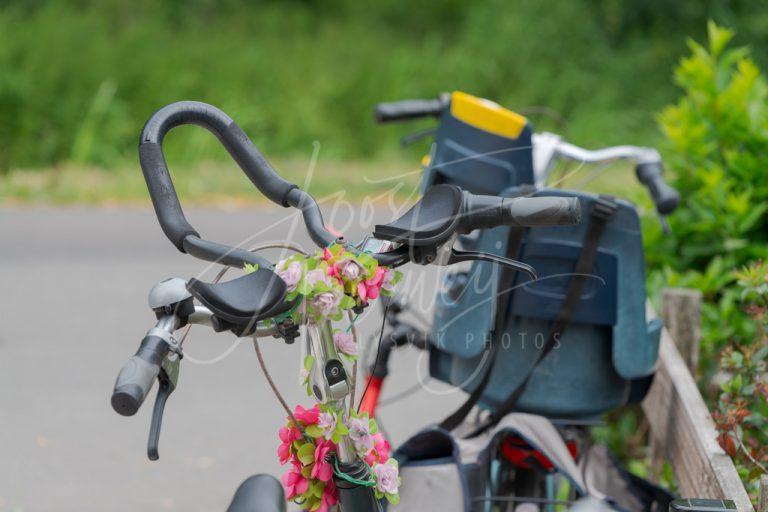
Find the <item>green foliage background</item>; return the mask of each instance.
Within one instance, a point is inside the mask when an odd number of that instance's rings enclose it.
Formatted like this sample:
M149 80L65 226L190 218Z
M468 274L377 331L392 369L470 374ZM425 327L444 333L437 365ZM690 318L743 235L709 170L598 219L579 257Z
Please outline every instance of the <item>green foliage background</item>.
M708 17L739 27L740 36L758 48L768 47L768 14L759 1L559 0L540 2L494 0L417 2L332 0L284 0L280 1L210 0L100 0L6 0L0 8L0 169L45 167L65 162L111 169L134 159L139 128L154 109L179 98L209 101L230 112L268 155L288 156L309 155L314 139L322 142L324 156L342 159L381 158L398 151L396 137L415 127L375 127L369 114L376 101L435 95L441 91L460 89L493 99L514 109L546 105L569 121L569 137L580 144L594 145L623 142L652 143L657 137L652 114L676 95L669 78L672 65L685 50L685 35L701 37ZM183 128L169 138L174 162L189 163L225 157L211 136L198 130ZM538 126L552 128L545 117Z

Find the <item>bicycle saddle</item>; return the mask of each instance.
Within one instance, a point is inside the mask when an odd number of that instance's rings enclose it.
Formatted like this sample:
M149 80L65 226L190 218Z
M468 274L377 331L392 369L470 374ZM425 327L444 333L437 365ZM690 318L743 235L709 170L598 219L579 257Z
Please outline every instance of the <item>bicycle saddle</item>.
M286 507L283 490L281 485L276 478L270 475L262 474L252 476L247 479L239 486L231 503L226 512L285 512Z
M388 224L375 226L373 236L379 239L402 243L411 246L439 245L449 239L456 229L463 201L463 193L460 188L452 185L439 184L430 188L420 200L398 219Z
M215 283L208 283L193 278L188 281L187 288L191 294L218 317L222 319L237 325L247 325L255 321L271 317L289 309L291 304L283 300L287 290L284 281L273 272L267 269L260 268L256 271L230 281Z

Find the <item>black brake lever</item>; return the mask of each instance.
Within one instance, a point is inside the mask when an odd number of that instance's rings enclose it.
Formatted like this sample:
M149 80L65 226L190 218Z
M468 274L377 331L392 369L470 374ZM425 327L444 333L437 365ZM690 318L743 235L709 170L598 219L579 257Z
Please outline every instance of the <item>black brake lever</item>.
M670 234L671 230L669 224L667 220L666 215L660 214L658 214L658 218L661 225L663 234L666 236Z
M401 147L407 147L415 143L428 137L432 136L437 133L437 128L432 127L434 128L430 128L414 132L401 137L400 142Z
M448 265L456 263L476 260L494 263L509 267L515 270L524 272L533 280L537 280L537 274L535 270L532 266L522 262L504 257L488 253L472 251L460 251L452 248L448 261Z
M171 393L175 390L178 377L178 373L179 357L174 361L170 361L166 358L158 375L158 389L153 409L147 448L147 455L150 460L155 461L159 459L159 454L158 449L160 433L165 405Z

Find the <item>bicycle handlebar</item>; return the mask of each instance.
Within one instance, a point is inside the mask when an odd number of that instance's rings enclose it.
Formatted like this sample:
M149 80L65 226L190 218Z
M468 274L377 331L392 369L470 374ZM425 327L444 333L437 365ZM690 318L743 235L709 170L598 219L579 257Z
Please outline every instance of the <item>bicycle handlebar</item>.
M447 98L442 95L435 99L410 99L391 102L386 102L378 103L374 110L374 119L379 123L408 120L426 117L439 117L448 102Z
M193 124L206 128L214 134L256 187L267 197L274 202L285 207L292 206L301 210L308 230L314 242L325 247L337 238L325 229L321 213L314 199L295 185L280 177L238 125L220 109L204 103L192 101L183 101L170 104L156 111L145 124L140 140L139 149L140 162L157 217L166 236L181 251L203 259L236 266L247 262L270 266L266 260L248 251L204 240L186 219L173 184L162 150L163 139L172 128L187 124Z
M639 163L636 167L636 175L639 181L647 188L659 214L664 215L672 213L678 205L680 200L680 195L678 191L665 182L663 175L663 169L660 161L651 163Z
M575 225L581 221L581 207L578 198L552 197L523 197L509 198L494 196L472 194L464 192L464 212L459 225L461 230L465 232L470 232L476 229L488 229L500 226L543 227Z
M170 348L167 342L159 336L149 334L144 337L138 350L122 367L115 383L111 401L111 405L115 411L124 416L132 416L138 411L154 383L159 373L163 359L168 353Z

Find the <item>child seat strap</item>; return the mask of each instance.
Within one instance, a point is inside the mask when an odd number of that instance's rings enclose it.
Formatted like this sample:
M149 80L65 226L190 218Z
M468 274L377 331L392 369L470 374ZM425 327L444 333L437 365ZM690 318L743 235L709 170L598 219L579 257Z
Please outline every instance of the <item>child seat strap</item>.
M495 409L486 423L471 433L470 437L476 436L496 424L506 415L512 412L523 394L538 365L556 345L559 338L569 325L578 307L584 286L595 265L600 240L606 226L619 208L613 197L600 195L593 204L590 213L590 222L577 263L562 305L553 323L548 337L539 354L521 382L508 396L506 400Z

